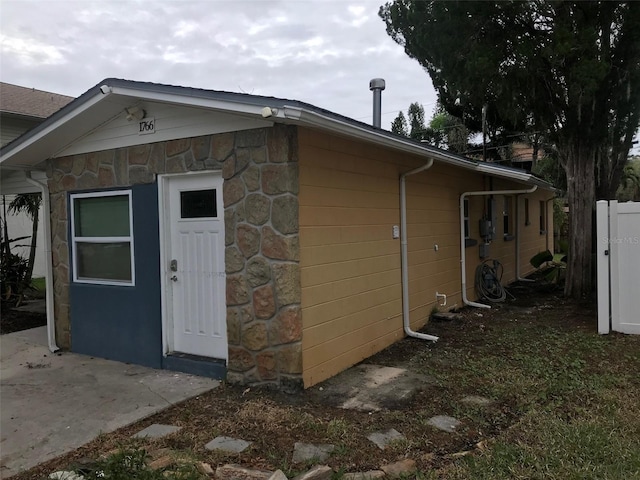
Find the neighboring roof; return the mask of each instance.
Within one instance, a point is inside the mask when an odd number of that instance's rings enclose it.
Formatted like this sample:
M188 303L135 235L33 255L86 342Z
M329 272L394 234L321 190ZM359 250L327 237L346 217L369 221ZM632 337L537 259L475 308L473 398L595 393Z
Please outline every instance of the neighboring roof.
M4 82L0 82L0 112L43 119L48 117L72 101L74 97L59 94L20 86Z
M300 101L254 95L108 78L100 82L37 126L7 145L0 149L0 165L26 168L37 164L50 157L52 152L74 138L80 138L123 109L121 104L107 101L111 97L156 101L189 107L197 107L255 118L265 119L265 106L271 109L267 119L272 122L311 127L370 142L396 150L402 151L484 174L514 180L552 190L552 185L524 171L470 159L393 133L327 110Z

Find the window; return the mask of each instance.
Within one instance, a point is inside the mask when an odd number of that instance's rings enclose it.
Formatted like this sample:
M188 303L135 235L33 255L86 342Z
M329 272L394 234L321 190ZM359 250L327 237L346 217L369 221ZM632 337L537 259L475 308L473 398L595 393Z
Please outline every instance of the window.
M530 225L529 206L529 200L530 199L526 198L524 200L524 206L525 222L525 226L526 226Z
M133 240L131 201L131 191L113 191L107 192L76 194L70 196L71 208L71 225L73 272L73 281L80 283L92 283L112 285L134 285Z
M216 189L207 189L209 190L180 191L181 219L192 219L210 217L217 217Z
M546 233L546 203L545 201L541 201L539 202L540 208L540 234L542 234Z
M469 213L469 200L465 198L464 201L464 235L465 239L466 239L470 238L470 234Z
M468 197L464 199L463 208L464 230L464 239L465 249L472 246L477 245L477 240L471 238L470 225L469 200Z
M505 240L513 240L513 230L512 221L513 217L512 212L512 197L506 196L504 197L503 220L503 235Z

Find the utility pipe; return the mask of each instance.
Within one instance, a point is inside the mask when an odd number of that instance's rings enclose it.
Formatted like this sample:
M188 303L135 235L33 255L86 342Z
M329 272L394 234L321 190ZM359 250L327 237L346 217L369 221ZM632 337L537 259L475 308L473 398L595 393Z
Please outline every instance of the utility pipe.
M515 250L515 275L517 281L526 282L534 282L534 280L521 277L520 268L520 230L519 207L519 199L520 195L516 195L515 208L516 208L515 217L516 227Z
M491 306L471 301L467 297L466 288L466 251L464 233L464 199L471 196L507 195L515 195L532 193L537 190L538 186L534 186L526 190L500 190L478 191L465 192L461 194L459 208L460 224L461 272L462 300L465 305L481 308L490 309Z
M49 190L47 185L37 181L31 177L31 172L26 171L26 181L30 184L39 188L42 196L42 202L44 215L43 222L43 227L45 263L46 307L47 326L48 348L52 353L60 350L56 343L55 330L54 296L51 237L50 210L50 203Z
M409 301L408 259L407 248L407 229L406 206L406 177L430 169L434 162L431 158L425 165L405 173L400 176L400 204L401 224L400 228L401 232L401 253L402 295L402 308L404 332L408 336L420 339L432 341L437 341L440 337L419 333L411 330L410 322Z

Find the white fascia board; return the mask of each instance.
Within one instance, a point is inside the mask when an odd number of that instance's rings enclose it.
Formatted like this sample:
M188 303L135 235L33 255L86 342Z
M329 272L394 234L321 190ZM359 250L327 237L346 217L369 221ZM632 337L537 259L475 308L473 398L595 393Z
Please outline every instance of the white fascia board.
M484 163L482 164L478 164L476 169L480 172L495 176L499 176L516 180L523 181L530 181L533 176L525 172L520 172L509 170L505 170L501 168L490 164Z
M145 89L141 89L121 87L112 87L112 92L117 95L133 97L149 101L154 101L164 103L176 104L182 106L192 106L236 114L241 114L255 116L261 116L261 111L266 106L251 104L193 96L189 96L182 94L175 94L151 91Z
M72 109L66 114L57 119L56 121L39 132L5 153L0 158L0 165L13 156L27 148L41 139L47 136L66 123L85 111L91 108L108 97L109 97L110 93L103 94L99 93L93 97L89 99L77 107Z
M348 122L328 117L319 113L310 111L298 107L284 106L284 117L293 120L297 123L316 127L384 145L394 149L422 156L427 156L436 160L465 168L474 168L477 163L471 160L463 160L455 157L444 152L429 150L410 141L406 141L400 138L391 138L388 136Z

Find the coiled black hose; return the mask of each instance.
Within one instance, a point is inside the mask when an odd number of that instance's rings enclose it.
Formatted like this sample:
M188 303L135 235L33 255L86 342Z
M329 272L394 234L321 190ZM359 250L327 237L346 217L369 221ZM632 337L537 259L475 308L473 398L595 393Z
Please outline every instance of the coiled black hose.
M497 260L486 260L476 268L475 277L475 286L476 292L479 298L487 300L491 302L497 303L505 301L507 293L501 284L501 280L503 273L503 265Z

